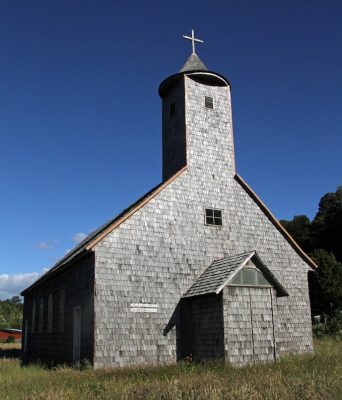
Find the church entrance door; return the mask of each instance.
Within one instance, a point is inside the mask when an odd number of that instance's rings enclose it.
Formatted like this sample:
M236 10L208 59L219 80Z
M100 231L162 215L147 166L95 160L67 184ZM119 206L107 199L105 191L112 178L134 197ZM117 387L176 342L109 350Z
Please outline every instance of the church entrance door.
M232 364L239 365L251 364L255 362L269 362L275 360L275 336L273 304L272 300L274 288L246 287L227 287L227 294L225 302L225 345L228 359Z

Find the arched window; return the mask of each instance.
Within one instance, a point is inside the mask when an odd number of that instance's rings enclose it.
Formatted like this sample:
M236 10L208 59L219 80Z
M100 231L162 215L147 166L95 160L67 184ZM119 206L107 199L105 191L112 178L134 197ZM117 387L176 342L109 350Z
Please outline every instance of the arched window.
M59 330L60 332L64 332L64 328L65 310L65 292L63 288L60 293L59 312Z
M44 301L41 297L40 301L39 310L39 332L42 332L43 330L43 324L44 308Z
M31 332L34 333L35 329L36 312L36 303L34 300L32 306L31 324Z
M47 332L52 332L53 328L53 298L51 293L48 298L48 306L47 323Z

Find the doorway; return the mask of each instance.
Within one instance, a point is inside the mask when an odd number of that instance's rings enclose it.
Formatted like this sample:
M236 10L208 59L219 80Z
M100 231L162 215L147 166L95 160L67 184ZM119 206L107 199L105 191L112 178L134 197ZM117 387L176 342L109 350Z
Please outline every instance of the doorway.
M227 287L224 306L226 315L225 328L225 341L226 357L232 364L239 365L252 364L258 362L269 362L276 360L274 310L273 306L275 295L273 288L250 287Z

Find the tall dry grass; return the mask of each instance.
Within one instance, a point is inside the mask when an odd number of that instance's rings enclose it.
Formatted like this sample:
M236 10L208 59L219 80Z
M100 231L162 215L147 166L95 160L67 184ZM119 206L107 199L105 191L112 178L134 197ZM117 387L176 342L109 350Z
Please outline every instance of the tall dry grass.
M133 399L146 399L171 400L180 399L203 400L216 400L220 399L239 400L342 400L342 342L325 339L315 342L315 356L289 356L274 364L260 365L237 369L218 363L200 365L182 364L154 367L142 367L107 370L79 370L61 367L51 371L36 365L21 368L18 360L8 359L0 359L0 400L28 400Z

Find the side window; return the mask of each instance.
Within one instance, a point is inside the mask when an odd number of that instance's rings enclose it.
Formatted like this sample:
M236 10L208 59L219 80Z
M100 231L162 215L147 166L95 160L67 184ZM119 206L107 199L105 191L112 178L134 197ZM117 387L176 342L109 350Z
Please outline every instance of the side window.
M65 310L65 292L63 288L60 293L59 306L59 330L60 332L64 332L64 328Z
M44 301L41 297L40 301L39 310L39 332L42 332L43 330L43 325L44 309Z
M33 301L32 307L31 324L31 333L34 333L35 329L36 312L36 301Z
M48 305L47 322L47 332L52 332L53 328L53 298L51 293L48 298Z

